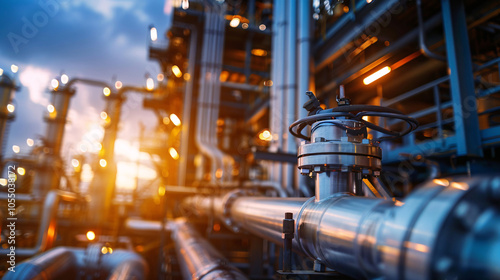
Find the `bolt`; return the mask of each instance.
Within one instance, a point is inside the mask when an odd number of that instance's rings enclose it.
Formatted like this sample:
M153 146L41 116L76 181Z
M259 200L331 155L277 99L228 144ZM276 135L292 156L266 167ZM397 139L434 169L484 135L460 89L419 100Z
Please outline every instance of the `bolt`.
M314 142L324 142L327 140L323 137L316 137L314 140Z
M325 265L321 262L319 260L315 260L314 263L314 271L317 272L324 272L325 270Z
M308 175L310 172L310 170L305 168L301 168L300 171L301 174L304 175Z
M500 202L500 177L495 177L491 182L491 184L489 190L490 193L489 194L490 198L495 202Z

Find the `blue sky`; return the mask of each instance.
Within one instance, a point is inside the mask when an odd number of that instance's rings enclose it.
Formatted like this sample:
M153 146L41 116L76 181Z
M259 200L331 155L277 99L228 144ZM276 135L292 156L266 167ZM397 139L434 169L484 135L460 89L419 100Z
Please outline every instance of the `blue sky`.
M29 149L26 143L27 138L37 139L46 132L43 117L50 98L47 89L50 85L50 80L64 73L70 77L77 77L101 80L112 84L113 77L127 85L145 85L145 76L147 72L155 78L161 69L155 61L148 61L148 26L152 24L158 28L160 34L164 33L169 18L165 11L166 1L116 0L3 0L0 5L0 68L4 69L4 73L14 77L21 87L14 99L16 118L11 124L9 133L7 137L6 156L13 154L11 147L15 144L21 146L21 154L27 153ZM99 130L99 114L104 108L102 89L88 86L77 86L77 93L72 99L69 114L69 122L66 127L63 155L66 159L79 152L78 148L92 130ZM130 96L124 107L119 138L131 146L138 136L138 123L143 122L153 128L155 120L152 112L142 109L142 100L138 95ZM10 64L19 65L19 71L16 75L10 72Z

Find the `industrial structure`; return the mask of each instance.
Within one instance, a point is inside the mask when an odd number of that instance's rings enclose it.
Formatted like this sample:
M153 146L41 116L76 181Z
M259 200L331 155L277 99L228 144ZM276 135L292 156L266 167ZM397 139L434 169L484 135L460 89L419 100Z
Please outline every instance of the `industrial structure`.
M150 26L149 58L158 62L161 68L156 89L151 76L145 88L79 78L59 77L52 82L51 105L43 118L47 128L40 145L29 156L5 158L0 152L2 174L0 268L4 279L500 279L500 162L496 156L500 149L500 3L496 1L446 0L346 0L342 1L276 0L174 0L167 30ZM155 192L135 191L130 199L120 199L115 187L117 170L114 153L122 106L130 94L142 94L144 108L156 113L158 130L154 135L142 133L140 151L155 155L158 178L152 184ZM79 189L80 162L77 158L71 175L60 155L67 117L76 82L96 86L106 100L101 151L91 161L94 175L88 190ZM14 132L7 125L14 116L13 93L18 87L6 71L0 74L0 142Z

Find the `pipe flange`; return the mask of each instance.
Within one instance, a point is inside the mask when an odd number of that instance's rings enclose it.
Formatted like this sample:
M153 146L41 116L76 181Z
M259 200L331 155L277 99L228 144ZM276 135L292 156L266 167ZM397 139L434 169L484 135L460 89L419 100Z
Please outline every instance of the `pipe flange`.
M239 232L239 227L235 226L232 221L230 216L230 212L232 204L234 200L242 196L246 196L253 195L253 192L249 190L234 190L229 192L224 196L222 200L223 208L223 222L230 228L235 232Z

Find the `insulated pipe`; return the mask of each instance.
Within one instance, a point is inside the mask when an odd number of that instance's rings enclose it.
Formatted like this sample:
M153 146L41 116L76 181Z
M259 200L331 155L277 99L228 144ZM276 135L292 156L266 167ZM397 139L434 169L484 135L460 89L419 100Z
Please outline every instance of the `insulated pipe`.
M252 197L234 197L221 201L223 218L230 220L233 227L240 227L275 243L282 244L282 223L285 212L292 212L296 223L295 236L293 242L294 250L307 255L342 273L358 279L382 278L387 279L416 279L453 278L459 275L465 279L500 279L498 264L500 260L500 177L486 177L464 178L458 180L436 179L427 183L420 187L402 202L351 196L346 194L338 194L316 203L313 198L287 198L283 199ZM213 210L216 215L221 212L215 207L203 209L202 213L209 213Z
M58 247L16 265L15 272L7 272L3 279L10 280L35 280L42 279L46 280L69 279L78 279L87 273L94 278L94 273L99 273L102 278L98 279L146 279L148 268L146 263L140 256L133 252L118 249L114 250L112 254L102 254L99 249L97 258L91 258L88 251L78 248Z
M78 194L58 190L48 191L45 199L39 227L37 243L34 248L16 248L15 254L19 257L29 257L49 249L53 244L56 237L57 215L61 201L72 202L76 202L83 199ZM10 252L10 249L0 249L0 255L4 256Z
M220 279L248 279L244 274L233 266L229 264L221 254L203 238L193 228L188 222L182 219L177 220L169 223L172 233L172 238L175 243L178 260L184 279L195 279L199 280Z

